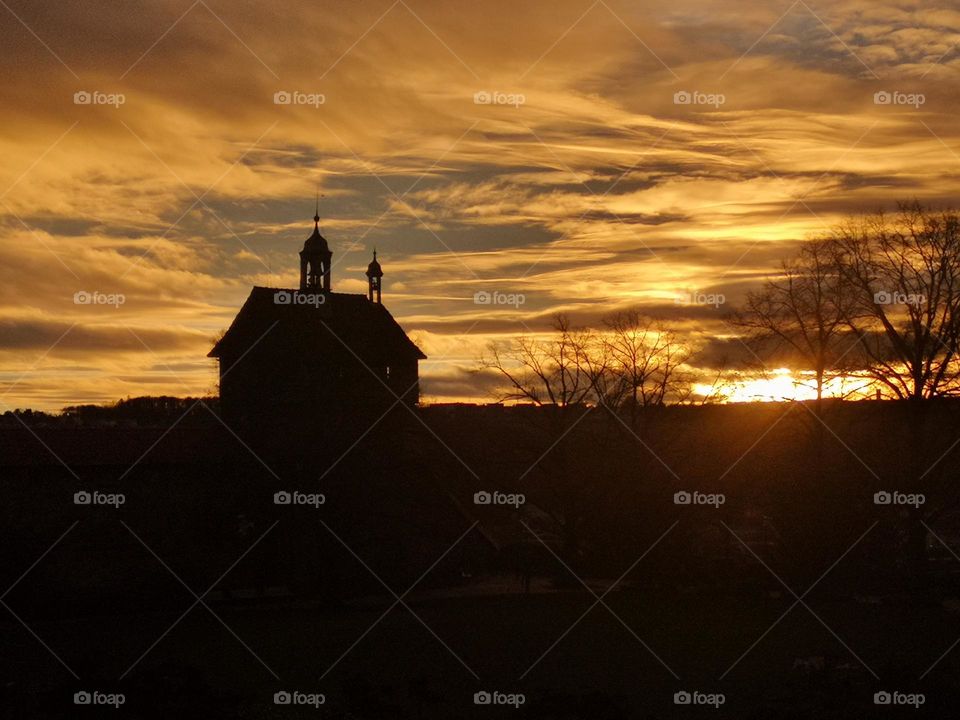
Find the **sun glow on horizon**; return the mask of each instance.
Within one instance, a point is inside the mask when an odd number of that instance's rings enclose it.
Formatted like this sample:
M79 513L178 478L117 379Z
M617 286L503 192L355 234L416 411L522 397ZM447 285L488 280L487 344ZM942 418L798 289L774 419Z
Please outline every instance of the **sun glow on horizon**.
M768 370L765 376L753 378L742 378L731 381L728 387L723 390L724 402L728 403L745 402L774 402L815 400L817 396L814 373L807 371L798 371L784 367ZM869 379L853 376L827 378L824 383L823 398L860 398L872 396L872 385ZM707 397L716 391L707 384L694 384L694 391L697 396Z

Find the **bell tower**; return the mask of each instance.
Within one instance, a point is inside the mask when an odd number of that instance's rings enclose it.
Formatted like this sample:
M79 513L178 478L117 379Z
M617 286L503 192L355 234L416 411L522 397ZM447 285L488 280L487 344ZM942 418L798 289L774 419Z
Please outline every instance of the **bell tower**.
M383 272L377 258L376 248L373 253L373 258L367 269L366 274L368 281L368 299L373 302L381 305L381 291Z
M318 208L314 217L315 225L313 233L305 242L303 248L300 252L300 290L306 292L331 292L331 265L332 253L329 248L327 241L321 234L319 230L319 219Z

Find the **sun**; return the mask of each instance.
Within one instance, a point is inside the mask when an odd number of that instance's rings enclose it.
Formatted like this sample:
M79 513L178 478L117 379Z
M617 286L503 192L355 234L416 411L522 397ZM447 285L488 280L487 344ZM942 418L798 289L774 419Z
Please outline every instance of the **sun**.
M812 376L807 378L805 374L783 367L769 371L767 377L737 380L725 393L725 402L774 402L816 399L816 388ZM708 395L712 389L705 385L699 385L694 388L697 393Z
M765 402L788 401L816 399L816 388L804 378L788 368L778 368L771 371L768 377L747 380L735 388L728 398L728 402Z
M782 367L768 371L766 377L750 378L743 378L732 381L724 390L724 402L777 402L815 400L817 396L815 374L808 371L800 371ZM848 375L828 378L823 383L823 398L839 397L853 399L873 398L877 386L870 378L859 375ZM695 393L707 397L715 390L706 384L695 385Z

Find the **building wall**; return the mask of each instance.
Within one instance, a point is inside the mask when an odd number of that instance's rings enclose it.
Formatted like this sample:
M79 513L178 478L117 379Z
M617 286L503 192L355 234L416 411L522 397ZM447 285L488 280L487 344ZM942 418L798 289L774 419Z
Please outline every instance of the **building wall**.
M415 357L386 363L381 359L364 359L364 364L350 354L331 351L322 355L281 352L264 341L236 364L236 357L221 357L221 411L226 422L245 427L269 428L295 433L302 429L315 430L317 425L343 418L364 416L375 413L381 414L396 402L398 396L410 407L419 401L418 363Z

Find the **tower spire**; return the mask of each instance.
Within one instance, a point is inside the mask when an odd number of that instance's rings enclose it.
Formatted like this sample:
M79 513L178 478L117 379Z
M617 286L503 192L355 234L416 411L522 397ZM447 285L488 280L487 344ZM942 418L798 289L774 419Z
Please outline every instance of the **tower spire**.
M368 299L372 302L379 304L381 303L381 295L383 271L377 259L377 253L374 247L373 254L373 258L367 269L366 274L368 281Z
M315 217L314 215L315 227L313 233L305 242L300 254L300 291L331 291L331 264L332 253L326 240L319 231L319 191L317 191Z

